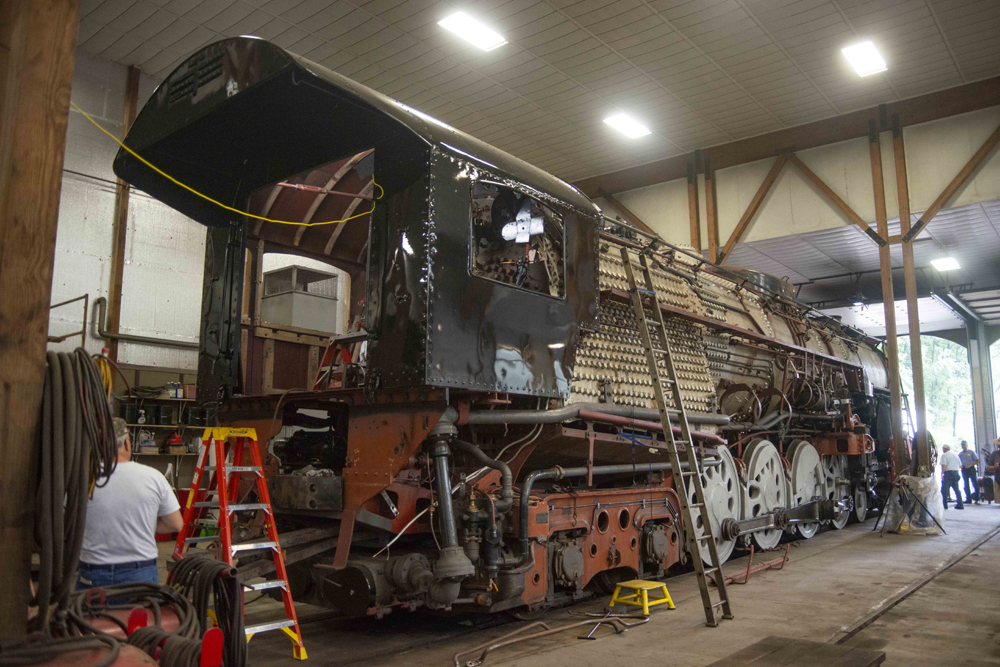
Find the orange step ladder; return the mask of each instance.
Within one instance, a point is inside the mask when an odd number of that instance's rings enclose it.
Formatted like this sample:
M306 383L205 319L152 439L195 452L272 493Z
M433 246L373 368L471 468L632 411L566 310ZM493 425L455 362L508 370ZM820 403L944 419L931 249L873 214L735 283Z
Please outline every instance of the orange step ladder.
M280 629L293 642L293 657L299 661L307 658L290 589L271 504L263 472L255 428L212 427L205 430L202 447L183 515L183 527L179 533L173 554L175 560L181 559L188 545L204 542L220 542L222 560L232 566L237 553L270 549L273 555L277 579L257 584L242 584L245 589L257 591L280 587L287 619L244 628L248 640L257 633ZM264 541L236 544L232 544L233 512L262 509L267 515L265 527L268 539ZM213 536L191 536L203 508L218 509L218 534ZM259 503L237 503L239 474L254 473ZM200 488L205 471L211 472L207 491ZM201 491L216 497L212 500L198 501L197 496ZM250 465L243 465L244 448L250 451ZM226 463L231 448L232 462ZM214 466L208 464L214 452Z

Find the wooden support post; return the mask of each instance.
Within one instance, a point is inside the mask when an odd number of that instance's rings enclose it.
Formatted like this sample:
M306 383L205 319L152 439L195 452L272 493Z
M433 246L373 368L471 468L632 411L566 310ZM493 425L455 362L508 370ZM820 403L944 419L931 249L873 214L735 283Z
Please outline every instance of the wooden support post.
M880 270L886 330L885 346L888 365L888 378L890 394L891 418L893 445L893 468L896 475L906 474L904 447L906 443L903 432L901 409L901 389L899 369L897 330L896 326L890 248L887 244L879 247ZM883 239L888 237L888 229L880 145L874 119L870 123L869 144L876 218L879 233Z
M120 332L121 310L129 204L130 186L119 178L116 182L116 195L114 212L113 247L111 266L111 282L109 290L107 321L105 326L107 331L116 334ZM126 96L124 106L122 137L124 139L137 114L138 93L140 78L140 69L134 66L129 66L127 76ZM113 361L118 361L118 339L113 338L107 341L108 355Z
M715 264L718 260L719 242L719 236L717 202L716 188L714 174L711 168L710 162L706 161L705 168L706 215L707 219L708 253L709 261Z
M693 164L689 163L687 167L687 193L689 209L690 241L696 252L700 254L702 250L700 227L699 197L697 183L697 174Z
M811 182L856 225L860 228L881 247L887 246L886 236L877 233L845 202L823 181L794 154L788 154L788 161L798 168L803 175Z
M603 192L599 192L599 196L603 198L610 203L613 207L619 211L623 217L633 225L648 234L656 236L656 233L636 215L632 212L623 204L611 194Z
M78 20L78 0L6 0L0 3L0 342L0 450L4 455L0 474L0 635L4 637L20 637L25 634L29 594L30 549L33 537L33 507L39 418L44 385L46 341L55 241Z
M747 208L727 242L719 258L719 264L724 265L735 246L742 238L771 188L776 180L781 170L788 160L787 155L783 154L777 158Z
M941 209L981 164L1000 142L1000 127L999 125L961 170L935 200L911 229L903 235L903 243L910 243Z
M918 470L932 475L927 428L926 409L923 373L919 310L913 250L912 243L902 243L904 281L907 304L908 322L913 379L914 406L916 414L916 436ZM905 235L910 229L910 213L907 176L903 137L898 115L893 115L892 123L894 159L901 230L901 235Z

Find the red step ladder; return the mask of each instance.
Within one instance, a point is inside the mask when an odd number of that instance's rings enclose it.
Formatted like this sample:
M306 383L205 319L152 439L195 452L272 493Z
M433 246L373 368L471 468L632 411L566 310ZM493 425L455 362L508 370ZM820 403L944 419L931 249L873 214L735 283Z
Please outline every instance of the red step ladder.
M303 643L292 596L287 581L287 575L262 466L255 428L241 428L215 427L206 429L203 436L203 444L184 511L182 528L178 535L173 555L174 560L181 560L188 545L205 542L219 542L222 559L231 566L238 552L270 550L273 556L277 579L257 584L243 584L245 589L259 591L274 588L281 588L286 615L285 620L245 627L247 640L257 633L280 629L293 642L293 657L298 660L307 660L307 654ZM233 511L262 510L267 514L265 527L269 538L265 541L237 544L232 544ZM204 508L219 509L218 534L213 536L191 536ZM259 503L237 503L239 474L254 473ZM207 490L200 489L205 470L211 473ZM244 448L250 451L250 465L243 465ZM197 500L201 491L216 497L211 500ZM207 465L214 451L214 465ZM232 462L226 463L231 448Z

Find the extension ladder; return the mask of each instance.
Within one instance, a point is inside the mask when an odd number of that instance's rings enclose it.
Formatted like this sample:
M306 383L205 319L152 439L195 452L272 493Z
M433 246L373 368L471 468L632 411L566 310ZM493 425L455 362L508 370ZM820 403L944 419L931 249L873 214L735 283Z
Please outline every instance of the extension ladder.
M695 450L671 352L669 340L649 266L646 253L640 253L639 257L644 283L642 288L637 286L629 248L623 247L621 251L623 263L628 282L631 302L645 350L661 424L672 467L674 483L680 499L686 534L696 572L708 626L718 626L716 611L721 606L724 619L733 619L727 588L724 580ZM670 422L664 391L665 387L669 388L673 405L679 413L679 423L688 465L687 471L682 469L677 444ZM708 574L714 574L720 600L713 603L707 579ZM698 510L705 533L700 537L696 535L693 510ZM706 569L702 554L704 545L708 548L710 566ZM690 503L688 493L688 484L694 487L695 503ZM657 358L664 360L666 378L661 376ZM656 329L658 347L654 345L649 327Z
M192 481L191 489L184 509L183 522L173 553L174 560L181 560L188 545L205 542L219 542L222 560L232 566L237 553L270 549L274 560L277 579L257 584L243 584L244 589L258 591L280 587L287 619L245 627L247 640L257 633L280 629L293 642L293 657L299 661L307 658L290 589L271 504L263 472L256 433L253 428L237 428L215 427L204 430L202 447ZM265 528L269 539L265 541L232 544L233 512L259 509L267 513ZM202 508L218 509L218 534L213 536L191 536L196 525L201 523L196 517L202 513ZM259 503L238 503L239 476L246 473L254 473ZM197 501L205 471L211 472L206 495L214 496L212 500ZM243 465L244 448L250 451L250 465ZM227 464L231 444L232 462ZM215 465L208 465L213 452Z

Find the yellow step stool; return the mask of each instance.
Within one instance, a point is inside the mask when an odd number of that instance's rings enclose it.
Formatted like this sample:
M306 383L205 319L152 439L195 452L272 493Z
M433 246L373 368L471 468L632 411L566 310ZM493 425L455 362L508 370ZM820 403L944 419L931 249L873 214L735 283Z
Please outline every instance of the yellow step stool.
M666 603L671 610L676 609L665 584L661 582L640 580L631 580L618 583L608 607L613 607L617 603L632 606L641 607L644 615L649 615L649 607ZM661 591L660 597L650 600L648 594L650 590ZM636 591L629 595L621 596L622 588Z

